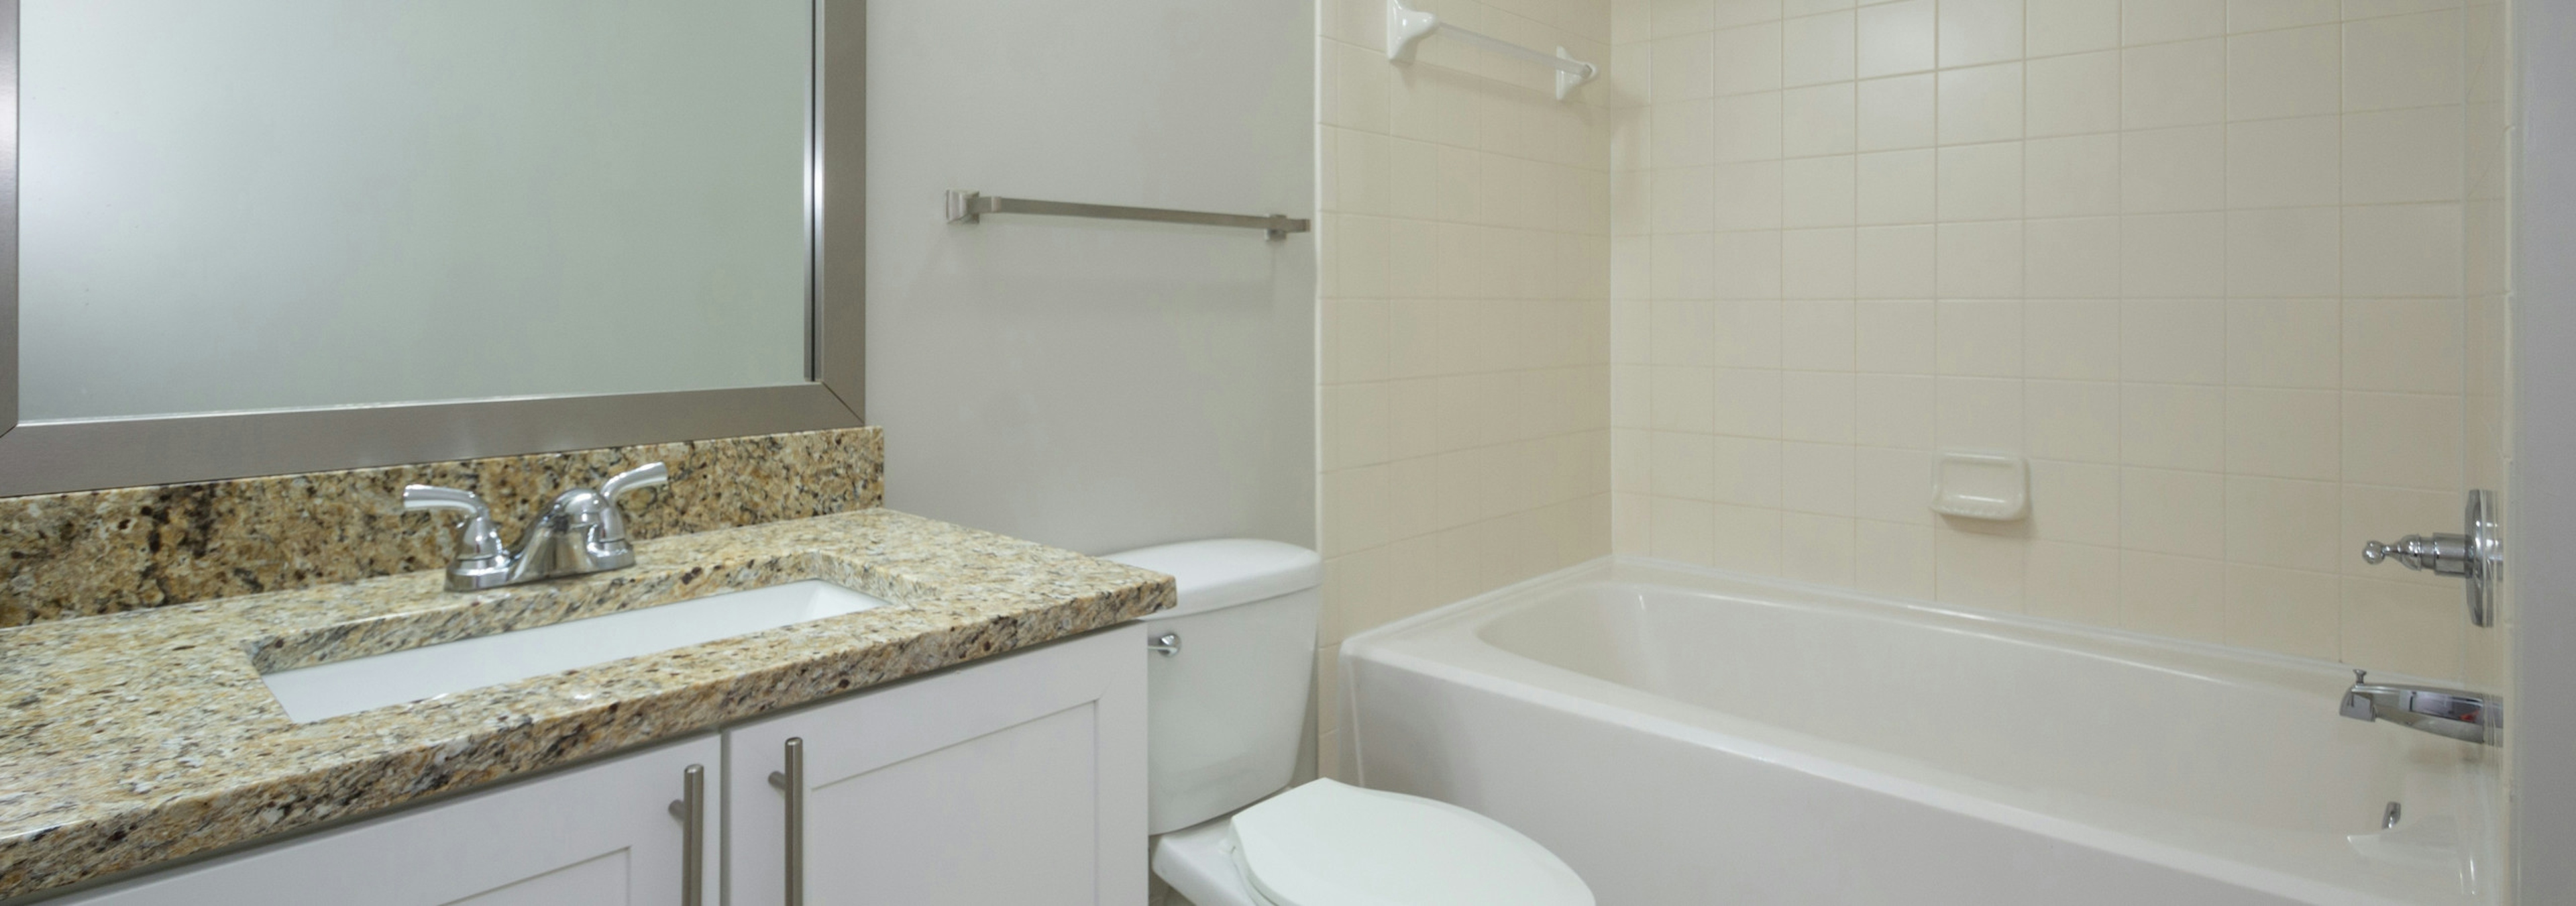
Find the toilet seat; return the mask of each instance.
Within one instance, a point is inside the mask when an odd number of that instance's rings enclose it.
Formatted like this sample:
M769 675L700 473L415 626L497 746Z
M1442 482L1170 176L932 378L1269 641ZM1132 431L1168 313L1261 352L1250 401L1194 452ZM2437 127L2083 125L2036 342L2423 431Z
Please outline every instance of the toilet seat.
M1486 816L1446 803L1320 779L1277 795L1237 814L1230 821L1235 861L1255 895L1279 906L1594 906L1590 890L1564 862L1533 840Z

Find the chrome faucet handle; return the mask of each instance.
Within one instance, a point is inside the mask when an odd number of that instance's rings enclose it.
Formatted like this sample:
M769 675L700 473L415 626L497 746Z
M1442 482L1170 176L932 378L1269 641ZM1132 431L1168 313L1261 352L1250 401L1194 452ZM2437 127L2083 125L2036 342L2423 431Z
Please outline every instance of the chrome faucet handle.
M465 517L456 525L456 550L447 570L447 588L453 591L476 590L502 584L511 569L513 558L503 543L488 506L476 493L459 489L415 484L406 486L402 495L403 510L407 512L453 512Z
M618 498L629 492L646 488L666 486L669 482L669 471L665 463L655 462L615 474L601 483L596 492L606 505L600 514L600 534L597 540L605 542L621 541L626 538L622 510L617 503Z

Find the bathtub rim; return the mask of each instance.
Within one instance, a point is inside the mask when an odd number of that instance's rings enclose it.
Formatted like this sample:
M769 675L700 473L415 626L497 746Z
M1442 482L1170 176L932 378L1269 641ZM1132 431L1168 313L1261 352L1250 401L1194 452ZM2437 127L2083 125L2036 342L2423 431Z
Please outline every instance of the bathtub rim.
M1956 787L1833 754L1875 751L1711 709L1550 663L1492 644L1479 631L1482 625L1552 601L1551 592L1600 583L1674 588L1747 599L1772 590L1797 596L1776 603L1949 629L1943 622L1995 627L2020 641L2063 637L2107 657L2129 661L2117 649L2164 653L2280 675L2337 675L2353 669L2339 662L2027 615L1973 609L1632 555L1611 554L1495 589L1351 635L1336 646L1336 701L1341 762L1357 781L1365 782L1354 660L1365 658L1471 688L1768 763L1838 783L1853 785L1982 821L2147 861L2302 902L2378 906L2415 906L2376 893L1971 792L1957 786L2001 785L1959 775ZM2467 829L2477 890L2463 898L2478 903L2501 903L2500 793L2481 789L2487 826ZM1435 656L1463 636L1490 658L1518 667L1511 671L1491 671ZM1774 731L1788 740L1741 734L1687 717L1706 714ZM2498 778L2502 768L2490 759L2480 773ZM2374 674L2440 683L2395 671ZM1723 583L1715 587L1693 587L1693 579Z

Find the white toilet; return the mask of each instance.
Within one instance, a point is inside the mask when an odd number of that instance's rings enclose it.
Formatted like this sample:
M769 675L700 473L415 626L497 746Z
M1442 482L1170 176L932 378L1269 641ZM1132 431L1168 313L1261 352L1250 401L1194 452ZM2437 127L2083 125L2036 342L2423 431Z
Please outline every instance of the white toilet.
M1313 669L1312 655L1320 600L1321 562L1315 552L1275 541L1226 539L1173 544L1114 554L1105 558L1177 577L1179 606L1146 618L1149 638L1161 649L1149 654L1149 790L1153 872L1197 906L1593 906L1591 892L1563 861L1529 838L1487 817L1447 803L1320 780L1280 792L1292 779Z

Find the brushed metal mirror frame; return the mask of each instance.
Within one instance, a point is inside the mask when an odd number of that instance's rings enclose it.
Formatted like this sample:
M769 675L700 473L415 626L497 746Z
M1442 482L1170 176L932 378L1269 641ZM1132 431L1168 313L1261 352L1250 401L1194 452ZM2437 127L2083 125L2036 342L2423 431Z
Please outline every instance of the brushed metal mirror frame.
M807 383L774 387L622 394L569 395L128 418L20 423L18 333L20 0L0 0L0 496L183 482L856 426L863 423L864 278L865 10L864 0L814 0L813 77L809 94Z

